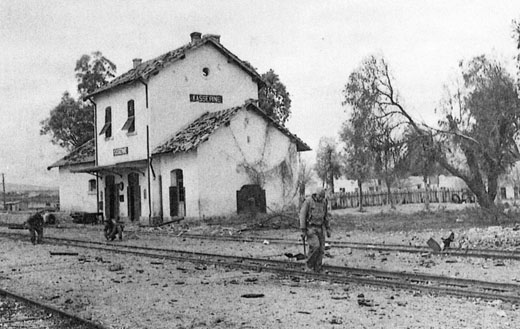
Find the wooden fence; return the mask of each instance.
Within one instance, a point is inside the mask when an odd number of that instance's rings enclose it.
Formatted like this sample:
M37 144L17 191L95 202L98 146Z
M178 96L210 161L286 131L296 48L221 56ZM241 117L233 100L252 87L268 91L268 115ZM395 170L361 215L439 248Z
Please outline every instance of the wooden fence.
M470 192L466 190L454 190L445 189L441 190L433 190L427 191L423 190L403 191L395 191L391 193L391 197L396 205L403 204L420 203L424 203L428 194L431 203L471 203L475 202L475 196ZM352 208L359 207L359 196L358 192L351 192L347 193L343 192L337 192L332 195L330 202L333 209ZM386 192L363 192L363 206L380 206L389 204L389 199Z

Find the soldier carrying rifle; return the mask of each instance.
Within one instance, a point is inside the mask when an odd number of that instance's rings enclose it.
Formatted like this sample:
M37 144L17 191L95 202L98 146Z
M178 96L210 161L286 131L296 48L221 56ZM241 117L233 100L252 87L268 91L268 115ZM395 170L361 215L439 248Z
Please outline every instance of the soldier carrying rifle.
M307 240L309 246L309 250L307 262L307 267L316 272L321 271L323 258L325 250L325 233L329 239L331 237L328 216L328 203L326 197L326 193L325 189L320 189L318 192L313 194L304 201L301 208L299 216L300 222L300 228L302 232L302 238Z

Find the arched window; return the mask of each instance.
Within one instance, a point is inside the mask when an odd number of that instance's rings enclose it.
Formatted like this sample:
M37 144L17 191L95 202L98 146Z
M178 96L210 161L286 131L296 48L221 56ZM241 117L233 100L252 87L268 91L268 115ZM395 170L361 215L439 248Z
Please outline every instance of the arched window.
M127 104L127 109L128 117L122 129L123 130L127 130L128 134L129 133L135 132L135 105L134 100L129 100Z

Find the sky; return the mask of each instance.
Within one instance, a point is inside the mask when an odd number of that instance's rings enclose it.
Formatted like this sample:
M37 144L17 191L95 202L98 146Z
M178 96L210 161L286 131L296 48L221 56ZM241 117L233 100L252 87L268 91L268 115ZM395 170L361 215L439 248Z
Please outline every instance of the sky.
M513 57L517 52L512 35L512 19L520 19L520 1L497 0L481 1L406 1L402 0L378 1L236 0L116 1L0 0L0 172L5 173L6 182L50 186L59 186L57 169L47 171L47 167L68 152L50 143L50 137L39 135L40 123L59 102L63 92L68 91L76 96L75 63L81 56L98 50L117 65L117 73L122 74L131 68L133 58L150 59L187 43L191 32L221 35L221 43L241 59L249 61L261 74L273 68L292 96L291 116L286 126L316 150L321 136L337 138L341 125L347 118L348 109L342 106L342 91L350 73L357 68L363 59L372 54L385 56L405 106L418 121L433 124L438 116L434 111L442 96L442 86L454 78L459 61L483 54L495 57L514 69ZM310 164L315 160L315 152L308 152L304 157Z

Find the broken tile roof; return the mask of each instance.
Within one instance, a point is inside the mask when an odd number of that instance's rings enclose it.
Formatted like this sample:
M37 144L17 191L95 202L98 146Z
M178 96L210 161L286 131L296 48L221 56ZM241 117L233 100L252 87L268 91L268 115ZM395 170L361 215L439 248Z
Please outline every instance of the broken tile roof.
M154 149L152 153L154 155L166 153L171 153L186 152L194 149L204 142L221 126L230 122L233 117L242 109L252 110L269 121L284 134L290 138L297 146L297 151L307 151L312 149L298 137L289 132L289 130L276 122L263 111L254 104L248 101L245 105L215 112L207 112L162 144Z
M186 52L196 49L206 44L210 44L214 46L231 60L238 64L243 69L251 75L256 82L262 85L264 84L261 77L252 67L241 60L222 45L219 41L219 36L208 34L203 36L200 40L186 44L176 49L155 58L142 63L136 67L121 75L93 92L84 98L87 98L121 85L142 79L146 80L155 75L163 68L172 63L180 59L184 59Z
M95 146L94 139L91 139L75 149L61 159L46 168L49 170L55 167L60 167L69 165L82 164L86 163L95 162Z

